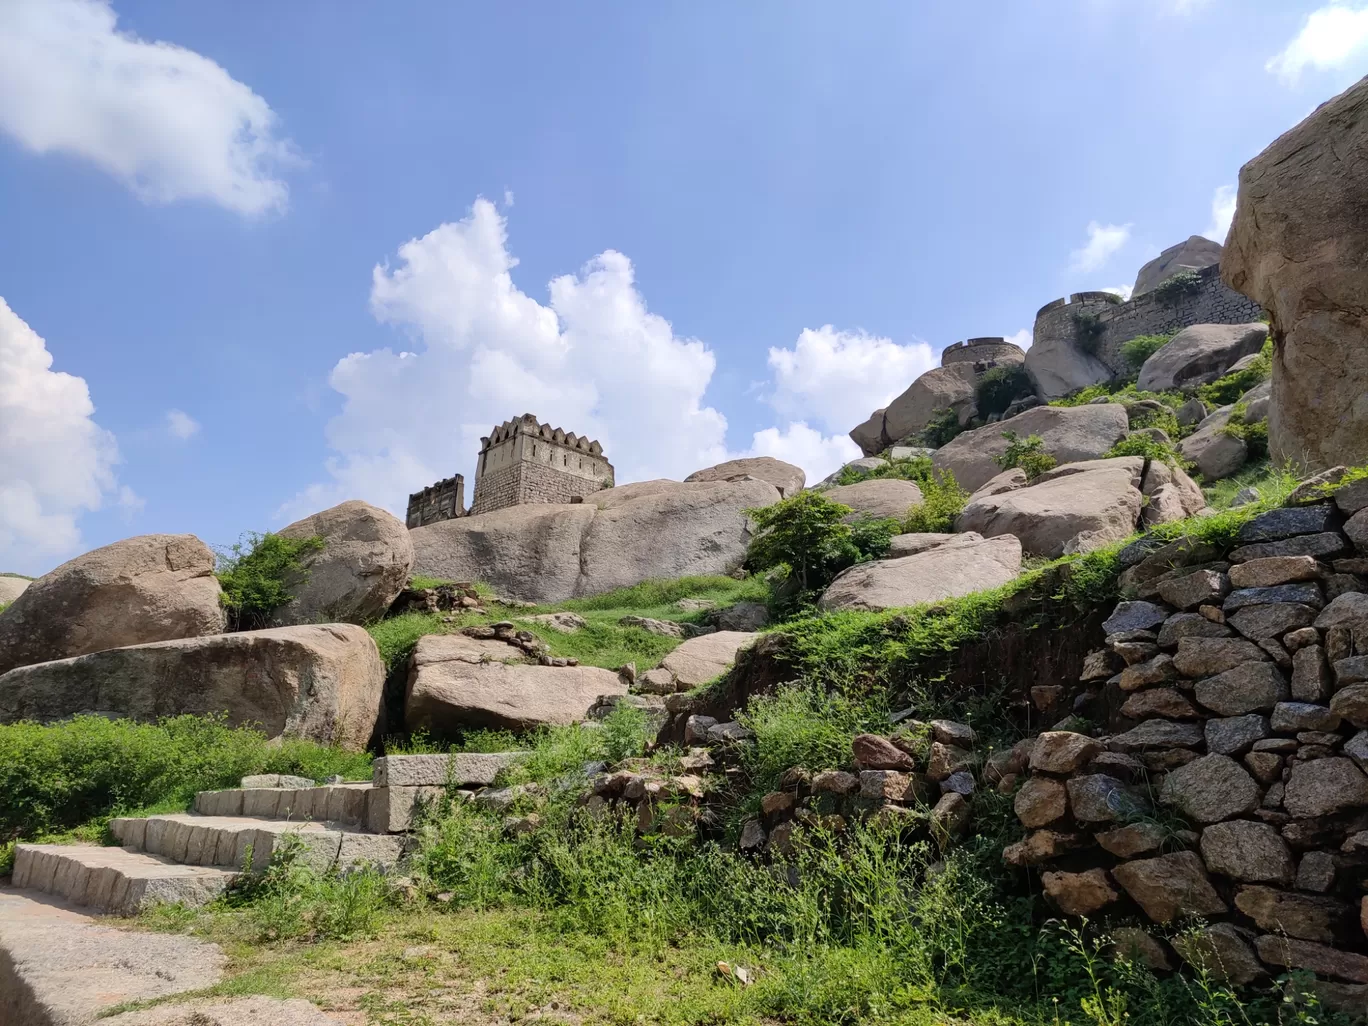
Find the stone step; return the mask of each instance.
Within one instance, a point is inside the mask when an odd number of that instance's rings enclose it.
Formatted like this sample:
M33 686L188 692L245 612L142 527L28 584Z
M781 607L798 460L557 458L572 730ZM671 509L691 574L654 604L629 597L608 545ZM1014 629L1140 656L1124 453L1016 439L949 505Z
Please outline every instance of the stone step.
M295 822L246 816L222 816L187 813L110 820L110 831L126 847L162 857L187 866L218 866L244 870L249 864L253 870L265 869L285 835L295 835L302 844L302 860L320 871L365 862L384 867L394 866L404 852L405 838L394 834L376 834L345 829L335 824L315 822Z
M196 907L215 899L238 874L222 868L180 865L168 859L129 848L23 843L16 846L12 885L49 894L83 906L107 912L131 915L155 903L174 902Z

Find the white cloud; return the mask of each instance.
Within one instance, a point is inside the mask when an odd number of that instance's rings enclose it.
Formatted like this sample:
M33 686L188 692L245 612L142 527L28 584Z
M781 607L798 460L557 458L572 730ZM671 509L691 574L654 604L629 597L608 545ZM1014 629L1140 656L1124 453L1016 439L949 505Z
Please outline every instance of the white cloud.
M1123 301L1127 301L1132 297L1133 291L1133 285L1121 285L1117 286L1105 287L1099 291L1112 293L1120 297Z
M1107 264L1110 258L1124 246L1129 239L1131 224L1122 225L1104 224L1092 220L1087 227L1088 241L1084 246L1071 252L1070 257L1070 270L1077 272L1090 272L1098 270Z
M5 0L0 5L0 127L33 153L64 153L90 161L125 184L145 201L162 203L186 199L208 200L241 214L256 215L285 209L288 190L278 171L300 163L288 141L279 135L278 119L265 100L210 59L175 44L142 40L116 28L116 14L105 0Z
M611 249L590 260L579 273L552 279L546 305L517 289L509 274L518 261L508 252L506 221L491 202L479 198L467 217L400 246L397 266L374 268L370 305L375 317L410 334L415 351L380 350L343 357L330 372L330 385L344 397L343 411L327 425L328 442L337 454L326 464L331 480L310 487L285 506L285 513L306 512L341 498L359 497L400 511L410 491L458 471L466 475L469 502L479 438L498 423L528 411L567 430L600 439L622 482L657 476L680 477L726 458L726 418L702 401L715 367L714 355L700 341L675 337L668 321L650 312L635 285L631 261Z
M1024 328L1006 337L1006 341L1016 345L1023 350L1029 350L1033 342L1033 332L1031 328Z
M813 484L829 475L847 462L862 457L861 449L845 434L825 435L800 420L782 429L772 427L756 432L746 456L770 456L796 465L804 469L809 484Z
M771 347L767 361L774 374L774 388L768 399L780 415L792 420L813 419L830 431L843 434L865 420L873 410L886 406L921 374L939 363L929 344L919 341L900 346L889 339L855 331L839 331L829 324L817 329L802 330L792 349Z
M1222 185L1215 190L1211 204L1211 221L1204 233L1205 237L1217 242L1224 243L1228 234L1235 214L1237 199L1237 188L1233 185Z
M201 425L185 412L178 409L170 409L166 415L166 429L171 436L180 440L188 440L200 431Z
M1357 72L1368 66L1368 6L1333 2L1309 14L1298 34L1286 48L1267 62L1266 68L1287 84L1295 84L1308 67L1319 71L1353 69Z
M115 439L92 420L94 408L84 379L50 369L53 361L43 339L0 298L0 569L19 571L46 569L54 557L77 551L81 541L77 520L83 512L99 508L109 498L132 510L140 501L129 489L118 487L112 470L119 459Z

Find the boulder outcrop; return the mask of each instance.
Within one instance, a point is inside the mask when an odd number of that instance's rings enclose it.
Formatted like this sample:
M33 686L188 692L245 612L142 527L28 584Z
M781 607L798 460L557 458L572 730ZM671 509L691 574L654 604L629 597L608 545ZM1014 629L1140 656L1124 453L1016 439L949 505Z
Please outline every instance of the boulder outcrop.
M1044 448L1061 464L1098 459L1128 433L1128 415L1125 407L1117 402L1068 408L1044 406L1031 409L1003 424L992 424L964 432L936 451L932 458L934 468L951 471L960 486L970 492L976 491L1003 471L995 460L1006 452L1009 443L1003 436L1004 430L1013 430L1020 439L1039 434Z
M1267 339L1268 327L1261 323L1240 325L1208 324L1191 326L1183 330L1146 360L1140 371L1137 386L1142 391L1162 392L1182 387L1193 387L1213 381L1225 374L1238 360L1258 353Z
M852 518L863 516L878 518L905 518L912 507L922 504L923 496L917 485L910 481L892 478L877 478L858 482L851 485L831 487L824 494L830 500L850 507L853 511Z
M359 750L370 741L380 714L385 672L375 643L363 628L348 623L286 627L141 644L21 667L0 676L0 723L28 719L47 722L83 713L114 715L146 722L177 714L225 714L231 725L259 724L269 737L292 736Z
M949 409L964 420L974 412L975 387L980 374L976 373L972 363L953 363L947 366L932 368L921 375L901 394L891 402L885 411L883 433L889 445L917 435L930 424L940 410Z
M1203 420L1196 431L1181 442L1179 448L1184 457L1194 463L1198 472L1209 482L1231 476L1240 470L1248 459L1248 449L1246 441L1226 431L1234 410L1234 405L1220 408L1212 413Z
M1072 340L1058 337L1048 337L1036 341L1027 353L1025 363L1037 393L1047 401L1059 398L1086 387L1108 381L1113 377L1113 373L1107 365L1095 356L1085 352Z
M1241 169L1235 217L1220 270L1226 283L1259 303L1270 313L1274 348L1268 447L1274 460L1303 464L1313 470L1368 461L1368 312L1368 197L1368 79L1362 80L1318 109Z
M78 556L30 584L0 615L0 674L15 667L55 660L123 646L216 634L224 630L225 620L212 550L193 535L145 535L122 540Z
M1220 263L1222 255L1222 245L1204 237L1194 235L1187 240L1165 249L1159 256L1145 264L1138 273L1132 294L1136 296L1151 291L1169 277L1185 271L1194 271Z
M479 640L459 635L431 635L420 638L411 661L407 689L405 719L409 730L424 730L442 738L476 728L527 730L540 726L565 725L583 721L601 697L626 695L628 685L614 672L596 667L535 665L522 662L518 650L502 642Z
M818 607L825 611L846 610L878 610L911 606L962 596L977 591L998 587L1015 578L1020 571L1022 547L1015 537L1008 536L986 539L972 532L913 555L858 564L841 573L822 595Z
M365 624L384 615L406 584L413 564L413 549L406 526L387 511L358 500L350 500L291 524L278 533L283 537L299 540L317 537L323 541L323 548L302 554L300 562L304 570L303 580L292 585L290 602L275 612L274 619L282 625L329 622Z
M956 530L976 532L986 537L1013 536L1020 540L1021 547L1029 554L1055 558L1068 552L1087 551L1134 534L1143 504L1141 486L1145 460L1139 457L1125 457L1058 467L1029 486L993 495L977 495L967 506L956 522Z
M578 504L529 504L419 527L409 532L415 551L414 572L445 579L485 581L506 595L526 601L548 602L601 593L650 579L731 572L744 560L751 533L745 510L771 505L780 498L775 486L760 480L684 483L669 481L644 482L596 492Z
M26 578L0 574L0 605L7 605L19 597L31 582Z
M685 483L724 481L748 475L771 484L779 491L781 496L787 498L802 490L806 482L805 472L795 465L766 456L731 460L712 467L697 471L685 478Z

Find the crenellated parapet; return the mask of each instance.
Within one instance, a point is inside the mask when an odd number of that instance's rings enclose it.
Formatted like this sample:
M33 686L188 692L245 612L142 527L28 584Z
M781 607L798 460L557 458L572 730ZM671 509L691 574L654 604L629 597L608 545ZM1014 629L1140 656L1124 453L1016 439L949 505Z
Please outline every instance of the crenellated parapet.
M1018 346L1002 337L981 337L955 343L942 350L941 366L947 366L958 363L982 364L989 367L1000 365L1021 364L1025 358L1025 352Z
M525 414L495 427L489 436L481 439L471 514L476 515L519 504L568 502L613 484L614 472L599 442L539 421L534 414Z

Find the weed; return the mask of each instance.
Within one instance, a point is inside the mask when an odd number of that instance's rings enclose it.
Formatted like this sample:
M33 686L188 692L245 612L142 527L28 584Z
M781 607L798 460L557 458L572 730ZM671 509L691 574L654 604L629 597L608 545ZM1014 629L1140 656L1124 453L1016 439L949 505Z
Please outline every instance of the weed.
M1028 480L1033 480L1056 466L1057 461L1055 457L1044 450L1043 439L1038 435L1031 435L1024 439L1019 439L1015 431L1007 430L1001 434L1009 443L1006 451L994 459L1004 470L1018 468L1024 471Z
M1167 278L1154 288L1152 293L1159 302L1166 306L1173 306L1185 298L1201 291L1202 279L1197 271L1181 271Z
M1228 373L1215 381L1199 388L1197 394L1210 407L1222 407L1236 402L1247 392L1268 379L1271 374L1273 344L1270 338L1265 343L1257 357L1241 370Z
M296 589L307 579L308 571L304 560L309 554L321 551L326 542L318 537L295 539L268 532L264 534L250 533L229 548L217 551L217 575L222 588L222 601L230 616L234 630L248 630L269 626L276 611L290 599L292 589Z
M1106 330L1106 325L1097 314L1086 312L1074 312L1072 318L1074 339L1080 350L1089 355L1096 355Z
M960 424L958 414L951 408L942 408L934 411L930 420L919 434L918 440L922 445L933 448L942 448L966 429Z
M1175 336L1170 333L1135 336L1121 345L1120 350L1122 356L1132 368L1138 371L1149 358L1165 346Z
M1249 458L1258 461L1266 460L1269 454L1268 445L1268 423L1266 418L1250 422L1246 421L1247 405L1238 401L1231 410L1228 421L1222 431L1228 436L1240 439L1245 442Z
M1132 434L1115 443L1105 454L1103 458L1112 458L1130 456L1139 456L1151 460L1157 460L1185 470L1191 469L1192 465L1172 443L1166 443L1145 434Z
M992 414L1002 414L1017 398L1033 393L1033 386L1030 377L1023 365L995 367L987 371L978 382L975 390L977 411L980 417L986 417Z

